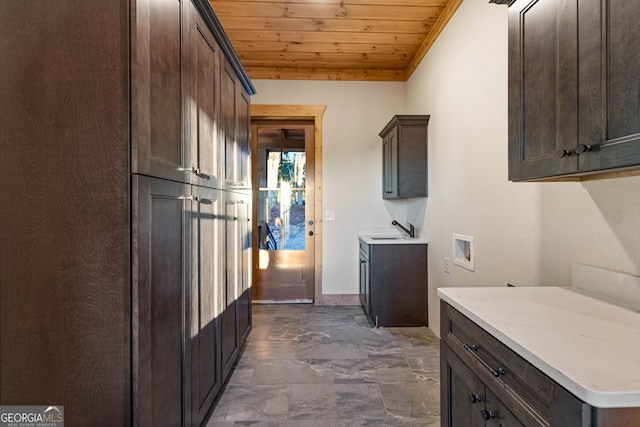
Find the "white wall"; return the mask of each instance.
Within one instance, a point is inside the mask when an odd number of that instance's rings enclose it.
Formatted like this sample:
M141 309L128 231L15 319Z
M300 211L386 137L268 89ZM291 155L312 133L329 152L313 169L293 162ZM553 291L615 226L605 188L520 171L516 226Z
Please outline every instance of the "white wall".
M381 140L378 134L394 114L401 113L405 103L405 83L392 82L384 83L330 81L306 81L254 80L258 94L252 97L252 104L294 104L327 106L323 119L323 180L322 185L323 209L336 212L336 222L323 222L323 294L358 294L358 252L357 229L363 226L384 226L390 223L391 217L381 198L382 174L382 155Z
M431 114L429 140L429 189L425 225L430 230L431 242L429 249L430 327L437 331L439 327L439 301L435 292L437 287L464 286L504 286L508 282L520 285L570 285L570 264L578 262L640 275L640 178L609 179L582 183L508 183L507 175L507 8L475 0L465 0L407 84L407 114ZM476 237L475 273L452 265L450 275L443 272L443 257L451 257L453 232Z
M328 104L324 125L324 210L336 210L336 223L324 223L323 284L325 294L357 293L357 227L386 224L392 210L402 209L410 220L419 219L430 232L429 265L430 326L437 332L439 327L439 301L435 292L437 287L462 286L504 286L508 282L520 285L569 285L571 264L576 261L640 276L640 177L601 180L582 183L510 183L507 179L507 8L478 0L465 0L409 81L405 83L254 81L259 93L251 101L256 104ZM424 213L424 201L398 202L391 207L380 198L381 151L378 133L393 114L430 114L429 135L429 195ZM452 233L472 235L476 238L475 273L452 265L450 275L443 272L443 259L452 255Z

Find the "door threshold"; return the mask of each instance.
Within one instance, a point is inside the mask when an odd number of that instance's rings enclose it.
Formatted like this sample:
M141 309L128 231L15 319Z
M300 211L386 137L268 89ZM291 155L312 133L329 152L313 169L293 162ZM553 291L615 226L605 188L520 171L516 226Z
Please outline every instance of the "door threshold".
M313 299L296 299L292 300L253 300L252 303L255 304L313 304Z

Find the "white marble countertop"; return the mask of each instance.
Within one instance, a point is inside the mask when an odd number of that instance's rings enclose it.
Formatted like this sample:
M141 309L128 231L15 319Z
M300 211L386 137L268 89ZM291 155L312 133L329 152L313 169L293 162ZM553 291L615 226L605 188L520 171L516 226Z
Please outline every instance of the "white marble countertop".
M571 288L551 287L487 287L483 288L438 288L437 294L444 300L586 403L600 408L631 407L640 407L640 313L599 300Z
M415 238L411 238L405 233L394 227L379 227L377 228L362 228L358 230L358 238L366 244L428 244L428 234L425 230L420 231L416 231L417 235Z

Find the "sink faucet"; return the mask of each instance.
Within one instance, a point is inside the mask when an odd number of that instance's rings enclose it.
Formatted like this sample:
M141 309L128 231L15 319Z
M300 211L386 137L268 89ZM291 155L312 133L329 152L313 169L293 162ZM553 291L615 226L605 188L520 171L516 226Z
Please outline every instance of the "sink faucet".
M406 228L399 223L395 220L393 220L391 224L399 227L408 234L410 238L415 238L415 228L412 224L407 222L408 226L409 224L409 229Z

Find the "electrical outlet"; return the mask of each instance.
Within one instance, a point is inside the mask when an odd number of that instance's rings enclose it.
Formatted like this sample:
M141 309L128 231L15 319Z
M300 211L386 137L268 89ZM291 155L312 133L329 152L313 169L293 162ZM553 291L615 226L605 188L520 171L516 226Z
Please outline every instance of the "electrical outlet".
M448 274L450 273L450 259L446 257L445 257L443 262L444 272Z
M395 220L397 221L401 221L401 211L396 211L395 214Z
M325 220L328 221L335 221L336 219L336 215L335 211L325 211Z

